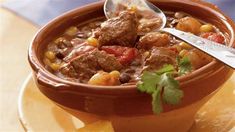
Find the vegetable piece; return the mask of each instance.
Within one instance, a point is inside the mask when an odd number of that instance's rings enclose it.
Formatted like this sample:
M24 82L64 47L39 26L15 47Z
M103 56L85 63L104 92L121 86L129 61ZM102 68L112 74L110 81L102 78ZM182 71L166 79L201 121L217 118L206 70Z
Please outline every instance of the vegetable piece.
M108 83L110 80L110 76L107 72L99 71L99 72L92 76L88 82L88 84L97 85L108 85Z
M177 48L174 46L169 47L167 48L177 54L179 53Z
M131 5L133 6L128 7L128 10L134 12L138 11L137 10L137 6Z
M123 55L118 58L119 62L122 64L128 64L134 60L134 59L137 55L136 51L137 53L136 49L132 48L128 48L127 50L123 52Z
M152 72L144 71L143 75L141 77L141 82L140 80L137 84L137 89L141 91L152 95L152 107L153 111L155 114L159 114L163 110L162 105L162 100L161 102L162 98L164 102L168 104L172 104L174 105L180 103L180 101L183 96L183 92L179 87L179 82L173 78L171 74L175 71L174 67L171 65L164 65L162 69L155 71L157 72Z
M157 114L162 112L163 110L161 100L161 89L159 88L155 90L152 95L152 109L154 113L158 113Z
M146 58L150 56L150 52L149 51L145 51L143 54L144 57Z
M181 57L185 56L188 52L189 51L184 49L180 51L179 56Z
M183 17L185 18L181 18L176 26L176 29L181 30L187 32L193 33L194 34L198 34L200 31L201 23L196 19L192 17Z
M89 37L87 40L88 44L92 46L97 47L99 46L99 43L97 39L93 37Z
M99 71L99 72L92 76L88 82L88 84L96 85L109 86L118 85L120 84L119 77L120 76L118 76L116 71L114 72L112 72L108 73L103 71Z
M206 25L202 25L200 28L200 32L209 32L213 31L213 26L210 24L204 24Z
M212 32L206 32L208 33L204 33L200 35L202 37L207 39L218 43L223 44L225 43L225 39L221 34Z
M55 38L54 43L56 43L57 44L64 41L65 40L67 40L63 37L60 37L56 39Z
M70 36L73 36L77 34L78 30L77 27L73 26L70 27L70 28L65 31L65 35L66 34Z
M55 57L55 53L51 51L47 51L46 53L45 51L45 56L50 60L54 60L56 56Z
M192 67L192 69L197 69L209 63L212 59L211 57L200 51L196 49L193 49L191 50L186 54L183 56L186 57L190 60Z
M160 76L158 74L146 71L144 71L142 76L141 77L141 83L140 81L137 85L138 90L142 91L140 92L145 92L149 94L152 94L156 89L157 84L160 82Z
M120 72L115 70L116 71L113 71L109 73L112 77L119 78L120 76Z
M197 55L199 54L197 54L193 51L189 51L188 54L185 54L184 57L187 57L190 61L192 63L193 69L197 69L201 67L202 65L202 61L200 57Z
M192 70L192 66L190 61L188 57L184 57L181 59L178 58L177 60L178 62L178 69L179 75L183 75L188 73Z
M185 49L192 49L193 47L187 43L186 42L182 42L178 45L182 48Z
M56 71L60 69L60 64L55 63L51 63L50 66L52 70Z
M72 47L73 46L71 42L65 38L64 37L61 37L57 38L55 41L54 39L54 43L55 43L57 48L62 49L64 49L68 47Z
M50 66L51 62L48 58L45 57L43 60L44 64Z
M182 47L180 45L176 44L172 46L172 47L176 49L178 53L182 50Z
M165 73L169 73L175 71L174 67L172 66L174 65L164 65L161 69L157 70L156 73L161 75L161 74Z
M167 73L163 73L165 74L162 74L160 83L159 84L160 86L164 88L163 95L162 94L163 98L163 99L167 104L171 104L175 105L179 103L181 98L183 97L183 91L179 89L179 82L172 77L172 75Z
M121 64L125 65L128 64L134 60L137 55L137 50L134 48L125 47L119 46L102 46L101 49L110 54L114 54L117 58Z

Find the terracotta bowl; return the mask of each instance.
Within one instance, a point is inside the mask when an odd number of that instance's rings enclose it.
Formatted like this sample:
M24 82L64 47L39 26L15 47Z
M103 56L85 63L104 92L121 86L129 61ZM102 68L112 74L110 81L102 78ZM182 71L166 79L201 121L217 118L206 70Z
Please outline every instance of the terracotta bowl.
M116 131L132 131L137 132L148 131L148 132L160 130L165 132L174 130L185 131L189 129L193 122L194 116L200 107L210 98L231 75L233 70L219 62L215 60L199 69L185 76L176 78L180 81L181 88L184 90L184 96L180 105L174 106L168 105L164 105L164 112L158 115L153 115L151 107L151 96L143 93L138 92L135 85L129 86L95 86L67 81L59 78L47 71L44 67L42 61L43 51L48 43L54 38L62 33L67 28L72 25L75 25L97 17L104 16L102 7L104 3L102 2L96 3L79 8L66 13L51 21L39 31L33 40L30 46L28 55L30 64L33 70L34 79L41 92L54 102L69 112L88 123L93 121L99 118L111 120ZM225 35L229 42L229 46L235 46L235 41L234 37L235 26L232 20L227 17L214 5L200 1L162 0L153 3L164 10L173 11L184 11L198 18L216 25Z

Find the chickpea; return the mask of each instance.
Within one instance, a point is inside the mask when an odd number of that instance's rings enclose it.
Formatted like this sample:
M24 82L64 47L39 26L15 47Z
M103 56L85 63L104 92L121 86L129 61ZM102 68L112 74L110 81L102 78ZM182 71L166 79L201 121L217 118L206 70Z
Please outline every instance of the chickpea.
M47 58L44 58L43 60L44 64L50 66L51 65L51 61Z
M188 57L192 65L193 69L196 69L200 67L201 65L200 58L199 57L195 52L191 51L186 55Z
M213 26L210 24L204 24L206 25L202 25L200 28L200 32L202 33L205 32L209 32L213 31Z
M197 49L193 49L192 52L194 52L199 56L200 60L200 67L205 65L212 61L212 57Z
M110 76L108 73L101 71L92 76L88 82L88 84L97 85L108 85L106 84L107 82L108 80L109 82Z
M121 77L120 76L120 72L115 70L116 71L113 71L109 73L112 77L117 78Z
M137 10L137 6L134 6L134 5L130 7L129 6L128 10L134 12L138 11Z
M50 66L52 70L57 71L60 69L60 64L55 63L51 63Z
M92 76L88 82L88 84L96 85L109 86L116 85L120 84L119 78L120 74L119 76L118 73L121 74L117 71L114 71L110 73L105 72L103 71L99 71L99 72Z
M89 37L87 40L88 44L92 45L90 46L98 47L99 45L99 43L97 39L92 37Z
M180 57L184 57L188 52L189 51L184 49L180 51L179 55Z
M150 52L149 51L145 51L143 55L145 58L149 57L150 56Z
M200 31L201 23L196 19L192 17L183 17L185 18L181 18L176 26L176 29L181 30L187 32L193 33L194 34L198 34Z
M178 45L182 48L185 49L192 49L193 47L187 43L186 42L182 42Z
M77 27L73 26L70 27L70 28L65 31L65 35L66 34L70 36L72 36L76 35L76 34L78 31Z
M177 50L179 53L182 49L183 48L179 45L177 44L172 46L177 49Z
M46 53L45 51L45 57L49 59L50 60L54 60L56 57L55 53L51 51L47 51Z
M66 39L64 37L60 37L56 39L55 38L54 43L58 44L64 40Z
M187 56L188 57L192 65L193 69L197 69L205 65L211 61L212 59L211 57L200 51L196 49L192 49L194 50L190 50L189 53L184 56Z

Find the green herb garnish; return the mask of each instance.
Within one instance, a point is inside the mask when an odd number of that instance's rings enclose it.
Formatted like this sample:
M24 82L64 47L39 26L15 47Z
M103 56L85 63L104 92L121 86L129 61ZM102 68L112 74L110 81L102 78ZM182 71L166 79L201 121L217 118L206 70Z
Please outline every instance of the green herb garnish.
M141 77L141 81L138 82L137 87L141 92L145 92L152 95L152 109L155 114L158 114L162 112L163 110L162 105L162 101L163 101L168 104L172 104L174 105L180 103L180 101L183 96L183 92L179 87L179 82L173 78L172 74L175 70L173 66L171 65L165 65L164 67L159 70L155 71L157 72L152 72L144 71L143 75Z
M188 57L184 57L181 59L177 58L178 65L178 69L179 75L183 75L189 73L192 69L191 63Z

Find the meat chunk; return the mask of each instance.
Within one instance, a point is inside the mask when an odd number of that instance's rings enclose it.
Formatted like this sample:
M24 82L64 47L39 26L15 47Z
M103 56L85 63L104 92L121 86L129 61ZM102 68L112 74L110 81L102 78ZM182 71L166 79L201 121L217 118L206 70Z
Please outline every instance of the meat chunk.
M85 81L86 82L95 74L96 74L98 70L103 70L109 72L113 70L119 70L123 67L122 66L118 60L117 61L116 57L103 51L100 51L96 49L89 52L84 53L74 58L68 63L67 63L63 66L62 66L61 70L64 75L70 77L75 77Z
M121 11L123 12L120 12L119 16L108 20L101 24L101 29L100 27L98 35L99 34L98 38L100 45L118 45L131 47L134 46L137 36L137 18L135 13L126 11Z
M122 67L121 63L120 63L114 55L110 54L108 54L104 51L95 50L95 51L91 53L96 57L96 58L99 65L102 69L103 70L109 72L115 70L120 70Z
M149 33L141 37L138 44L138 48L146 49L150 49L155 46L156 47L160 47L167 46L170 42L170 40L169 35L168 35L164 33L154 32L150 32L152 33Z
M77 73L81 76L86 78L90 78L93 74L95 74L97 69L100 69L100 67L97 61L95 56L92 54L86 53L84 54L83 54L78 57L71 62L71 64Z
M168 64L176 65L176 53L171 50L167 48L154 48L151 52L151 54L149 58L147 58L145 63L146 69L147 70L151 71L152 70L156 70L162 67L163 65Z
M66 62L69 62L78 56L90 51L95 50L95 47L88 45L85 41L84 43L77 45L73 48L74 49L69 50L69 52L63 60Z

